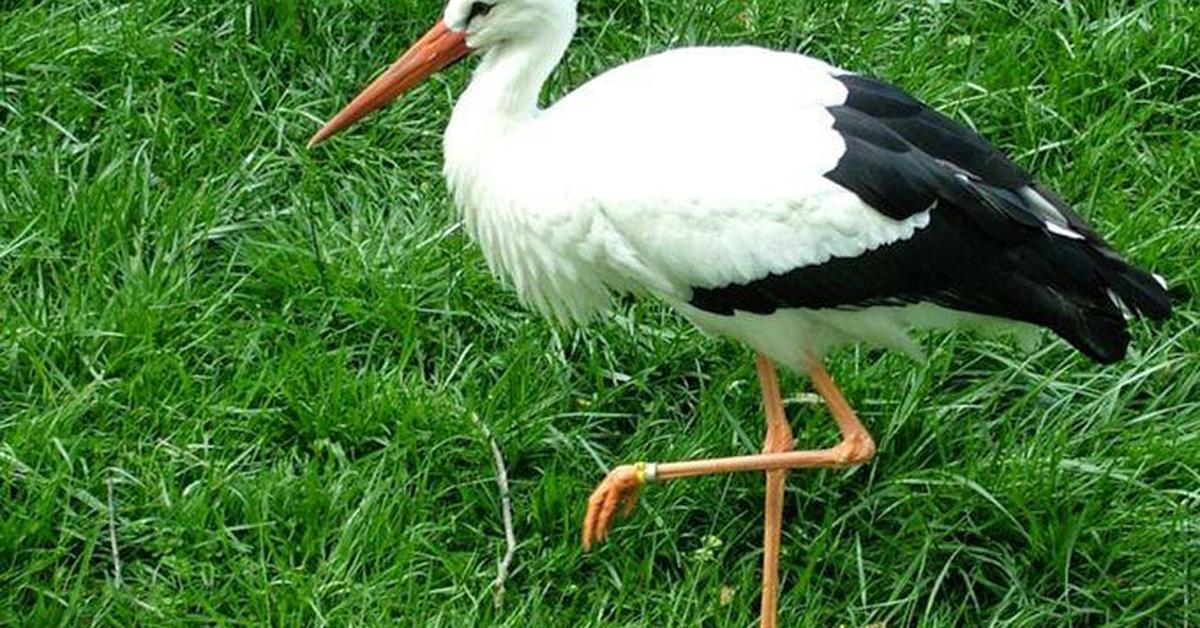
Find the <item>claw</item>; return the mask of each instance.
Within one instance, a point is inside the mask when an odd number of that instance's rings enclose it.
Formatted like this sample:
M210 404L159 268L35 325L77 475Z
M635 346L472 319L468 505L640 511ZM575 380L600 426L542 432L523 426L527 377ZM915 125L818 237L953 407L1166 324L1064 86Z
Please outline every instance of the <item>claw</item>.
M594 491L588 501L588 507L584 522L582 542L585 552L595 543L603 542L606 538L617 513L624 515L630 514L636 506L638 493L645 480L634 465L623 465L613 469Z

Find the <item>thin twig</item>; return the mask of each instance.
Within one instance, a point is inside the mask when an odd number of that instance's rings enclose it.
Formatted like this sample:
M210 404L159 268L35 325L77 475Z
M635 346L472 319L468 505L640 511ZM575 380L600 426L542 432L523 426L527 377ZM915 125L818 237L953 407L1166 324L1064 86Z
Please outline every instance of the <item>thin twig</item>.
M490 428L476 415L472 413L471 417L488 441L493 455L493 459L496 471L496 480L500 491L503 523L505 531L506 547L506 552L498 564L498 576L492 581L494 607L498 612L502 607L506 581L517 547L517 543L512 518L512 509L509 484L503 455Z
M111 474L107 480L107 491L108 523L111 552L114 574L114 587L119 588L123 587L123 582L121 568L121 563L116 535L115 510L114 487L114 482Z

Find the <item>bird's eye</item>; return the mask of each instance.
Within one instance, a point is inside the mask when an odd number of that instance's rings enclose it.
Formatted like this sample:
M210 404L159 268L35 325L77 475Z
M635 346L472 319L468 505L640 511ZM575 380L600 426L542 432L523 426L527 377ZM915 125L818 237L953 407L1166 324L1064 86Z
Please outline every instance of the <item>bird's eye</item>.
M494 4L478 1L471 5L467 19L468 24L476 17L488 15L494 7Z

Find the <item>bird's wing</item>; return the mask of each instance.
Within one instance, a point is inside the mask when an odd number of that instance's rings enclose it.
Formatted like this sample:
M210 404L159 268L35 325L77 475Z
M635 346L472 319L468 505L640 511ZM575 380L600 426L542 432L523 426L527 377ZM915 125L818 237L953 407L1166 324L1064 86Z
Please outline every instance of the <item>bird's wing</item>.
M876 80L845 74L835 78L848 87L845 103L827 108L835 120L833 128L846 142L837 166L825 174L876 211L899 221L927 215L928 221L910 237L894 239L853 257L836 257L823 264L796 267L784 273L770 273L752 282L734 282L714 288L694 287L691 303L709 311L728 313L734 310L768 312L780 307L816 308L928 302L956 309L1036 323L1051 327L1098 358L1110 347L1124 342L1123 310L1158 319L1170 312L1162 281L1125 263L1074 211L976 133L934 111L898 89Z
M807 61L792 66L757 56L747 69L721 68L723 92L696 88L696 81L662 72L650 73L658 86L638 90L643 100L623 111L624 98L604 98L604 90L593 91L588 119L603 122L605 110L628 127L604 123L582 143L595 151L589 164L595 175L574 181L619 237L619 254L700 309L719 314L772 312L780 308L843 308L928 302L956 309L1036 323L1052 328L1093 357L1112 360L1128 342L1121 308L1161 318L1170 310L1160 284L1121 261L1066 204L1037 187L1029 176L977 134L937 113L894 87ZM706 65L743 62L729 55L706 60Z

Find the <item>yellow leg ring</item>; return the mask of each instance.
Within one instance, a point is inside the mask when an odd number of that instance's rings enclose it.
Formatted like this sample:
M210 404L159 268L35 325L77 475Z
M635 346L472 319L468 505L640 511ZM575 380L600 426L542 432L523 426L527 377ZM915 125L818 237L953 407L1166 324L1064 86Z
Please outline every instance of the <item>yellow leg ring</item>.
M658 465L654 463L638 462L633 465L635 470L635 474L639 485L643 485L656 482L657 478Z

